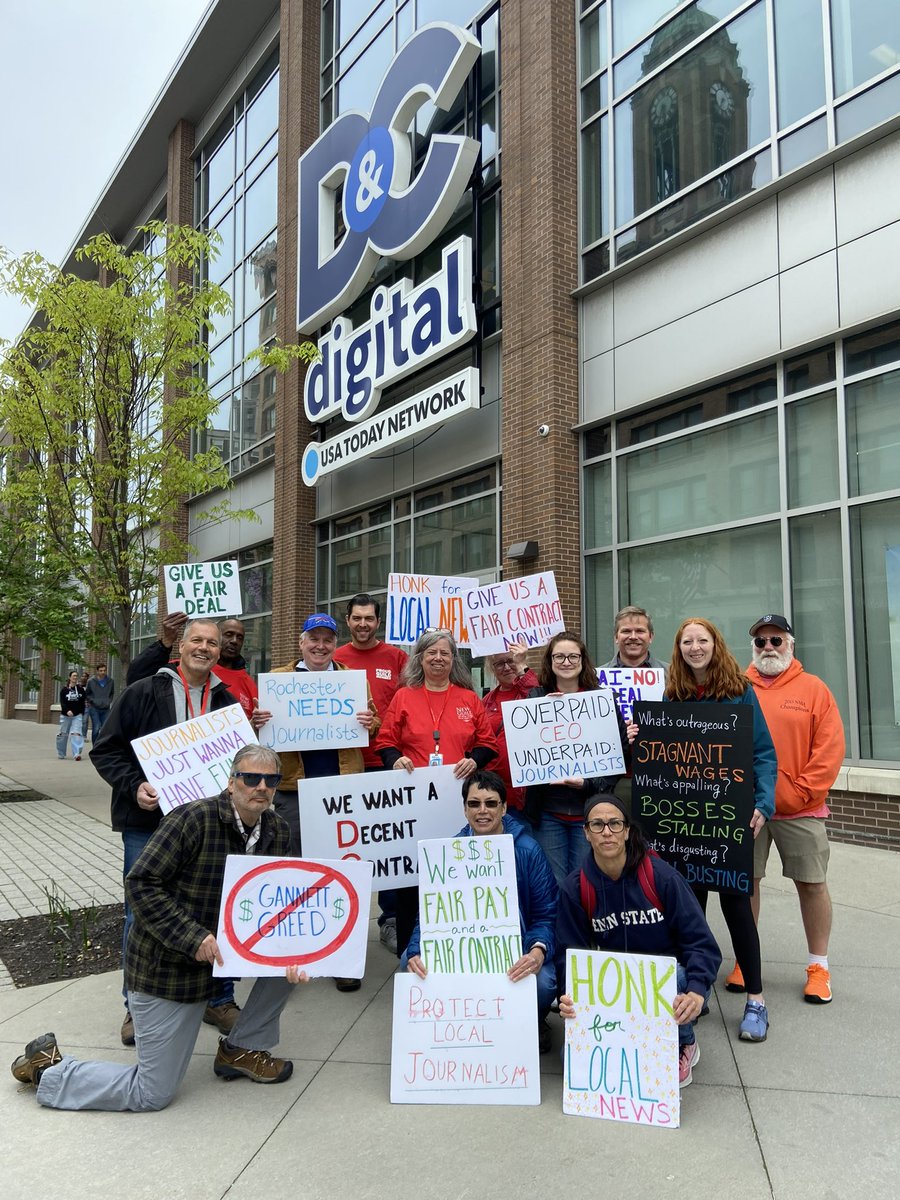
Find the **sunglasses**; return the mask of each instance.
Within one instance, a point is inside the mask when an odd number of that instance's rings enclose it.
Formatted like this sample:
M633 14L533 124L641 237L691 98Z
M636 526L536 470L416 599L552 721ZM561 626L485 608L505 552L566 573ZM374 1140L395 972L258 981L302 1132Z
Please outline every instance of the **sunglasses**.
M232 777L241 779L248 787L253 788L258 786L260 781L264 780L266 788L271 789L276 788L282 779L282 774L278 773L270 773L239 771L232 772Z
M485 808L491 810L497 809L503 803L498 799L474 800L466 799L465 804L466 808L472 809Z
M754 644L757 649L763 649L768 642L772 647L777 649L782 645L784 640L781 636L765 637L756 636L753 640Z

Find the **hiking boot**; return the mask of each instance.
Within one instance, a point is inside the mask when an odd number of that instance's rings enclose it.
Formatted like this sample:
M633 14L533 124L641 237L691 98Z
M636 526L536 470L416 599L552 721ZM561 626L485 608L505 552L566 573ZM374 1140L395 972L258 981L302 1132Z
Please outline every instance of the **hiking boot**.
M538 1031L539 1037L539 1054L543 1055L550 1052L552 1045L552 1033L549 1025L546 1019L539 1023Z
M747 989L744 980L740 966L736 962L733 969L726 977L725 982L725 987L729 992L738 993L745 993Z
M60 1062L62 1058L54 1033L45 1033L27 1044L23 1055L18 1056L11 1065L12 1074L17 1081L37 1087L44 1070L48 1067Z
M232 1000L216 1005L207 1005L203 1017L203 1022L216 1027L220 1033L227 1036L232 1030L241 1012L240 1007Z
M766 1005L748 998L745 1007L744 1015L739 1028L739 1039L754 1042L761 1042L766 1040L769 1022Z
M683 1088L691 1084L693 1067L699 1060L700 1054L699 1043L695 1042L680 1046L679 1051L678 1069L679 1079L679 1088Z
M804 1000L809 1003L820 1004L826 1004L831 1002L833 998L829 970L819 964L811 964L806 968L807 982L804 988Z
M361 979L342 977L335 977L334 982L338 991L345 992L353 992L361 988Z
M214 1063L214 1073L219 1077L229 1080L245 1077L259 1083L279 1083L287 1080L292 1075L293 1063L289 1060L275 1058L267 1051L228 1047L226 1039L221 1039Z
M135 1045L135 1036L133 1019L130 1013L127 1009L126 1014L122 1024L120 1033L122 1044L130 1047Z
M379 935L380 942L393 954L397 957L398 949L398 945L395 918L386 918L380 928Z

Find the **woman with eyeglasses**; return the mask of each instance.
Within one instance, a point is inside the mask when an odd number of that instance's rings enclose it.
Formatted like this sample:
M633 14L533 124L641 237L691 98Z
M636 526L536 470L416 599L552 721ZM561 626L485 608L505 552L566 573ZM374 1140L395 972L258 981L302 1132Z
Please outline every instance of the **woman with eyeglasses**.
M497 757L492 765L492 770L501 777L506 788L507 820L512 821L519 820L525 801L525 788L512 788L502 709L502 703L527 698L533 688L539 687L538 677L527 665L526 659L528 648L523 644L513 644L505 651L487 656L486 662L496 681L496 686L483 697L484 710L498 743Z
M497 745L469 671L462 659L453 635L448 630L435 630L421 634L403 672L400 686L387 709L374 746L386 767L411 772L417 767L453 765L454 776L461 781L496 757ZM397 888L397 929L398 955L406 949L416 918L417 888Z
M613 794L601 793L585 802L582 831L590 849L579 869L572 872L561 885L557 913L556 938L556 971L559 988L566 988L566 950L572 948L671 956L678 962L677 993L673 1009L679 1032L679 1086L684 1087L692 1082L692 1070L700 1055L692 1023L699 1017L721 963L721 952L696 898L678 871L650 852L639 826L632 824L621 802ZM567 1019L576 1015L572 997L564 991L559 1000L560 1015Z
M524 814L533 827L533 835L545 852L559 884L579 865L584 852L582 817L585 800L600 790L612 791L620 775L594 778L569 778L556 783L529 786L526 790ZM584 643L576 633L564 631L553 636L545 650L538 673L540 686L528 692L530 698L598 689L597 672ZM626 763L631 760L625 723L617 710L619 731Z
M754 839L773 814L777 766L774 745L754 690L726 645L723 635L713 623L704 618L692 617L682 622L676 634L667 679L666 698L673 701L748 704L753 711L753 763L755 807L749 825ZM722 912L731 937L736 958L742 969L748 997L739 1030L740 1040L759 1042L766 1040L769 1021L762 986L760 942L752 911L750 894L719 892ZM709 889L697 885L690 885L705 912Z

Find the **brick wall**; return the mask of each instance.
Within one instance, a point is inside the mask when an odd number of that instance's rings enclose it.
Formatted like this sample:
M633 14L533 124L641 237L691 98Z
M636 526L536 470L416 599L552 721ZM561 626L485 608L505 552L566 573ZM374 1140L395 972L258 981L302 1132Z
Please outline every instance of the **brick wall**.
M832 791L828 803L832 814L828 824L829 837L835 841L853 843L891 850L900 851L900 803L896 798L875 794L846 791Z

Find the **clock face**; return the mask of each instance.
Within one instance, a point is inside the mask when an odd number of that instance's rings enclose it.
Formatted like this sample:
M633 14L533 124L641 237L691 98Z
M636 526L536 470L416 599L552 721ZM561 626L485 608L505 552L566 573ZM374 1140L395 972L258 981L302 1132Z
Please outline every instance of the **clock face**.
M668 87L657 94L650 107L650 117L652 125L657 128L667 125L677 113L677 96L674 88Z
M729 117L733 115L735 107L733 96L726 86L720 82L716 82L710 86L710 94L715 111L719 114L723 116Z

